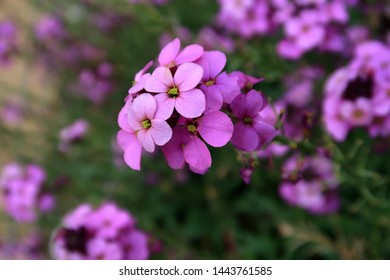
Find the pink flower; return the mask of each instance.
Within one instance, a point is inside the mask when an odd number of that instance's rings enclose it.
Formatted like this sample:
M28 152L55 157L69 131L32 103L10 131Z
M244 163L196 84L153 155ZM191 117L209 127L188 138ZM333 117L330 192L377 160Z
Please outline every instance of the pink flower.
M128 91L129 94L133 95L143 90L146 82L150 75L149 73L145 74L148 69L153 65L153 61L150 61L150 62L146 64L146 66L135 75L135 79L134 80L133 85Z
M238 77L233 75L229 75L225 72L221 73L226 64L226 55L219 51L210 51L204 53L201 58L196 61L203 69L203 75L201 89L205 94L206 102L206 112L218 111L224 103L230 104L233 99L240 93L240 89L238 85Z
M172 130L163 117L159 116L157 109L157 105L156 101L150 93L144 93L135 98L130 106L128 106L128 110L127 119L131 130L135 131L136 134L139 141L145 150L149 152L153 152L155 148L155 144L161 146L167 143L172 136Z
M203 70L199 65L192 63L184 63L178 67L173 77L169 68L163 67L157 68L146 82L145 87L146 91L156 93L160 93L155 96L159 110L159 117L163 119L168 119L172 114L175 108L183 117L190 118L199 117L205 110L205 97L203 92L195 87L198 85L203 75Z
M341 109L341 113L345 120L346 120L352 125L359 126L363 125L367 125L371 122L372 118L372 106L371 102L367 99L363 98L358 98L355 102L349 101L344 101L341 106L340 111Z
M264 78L259 78L253 77L244 73L240 71L233 71L231 74L231 76L237 76L238 78L238 85L244 92L248 92L252 89L254 85L262 81L263 79Z
M174 128L173 136L170 142L165 145L162 150L167 160L169 166L174 169L179 169L183 167L186 161L194 172L202 174L205 173L212 163L210 152L205 144L200 138L201 137L205 142L214 147L221 147L227 144L227 143L231 138L233 130L233 124L227 115L221 112L217 111L206 114L200 118L192 120L181 119L178 126Z
M159 55L158 59L159 65L170 68L176 65L179 65L188 62L192 62L202 56L204 50L201 46L196 44L190 45L185 48L179 52L181 43L180 40L176 38L162 49Z
M252 90L246 94L242 94L236 97L231 104L232 113L240 120L234 125L234 132L231 141L234 146L244 151L251 151L258 150L266 143L270 141L274 138L276 131L274 127L266 122L264 120L258 113L267 105L267 103L259 92Z
M87 245L87 253L90 258L96 260L118 260L122 259L122 251L118 243L106 241L105 239L96 238L91 240L90 240Z

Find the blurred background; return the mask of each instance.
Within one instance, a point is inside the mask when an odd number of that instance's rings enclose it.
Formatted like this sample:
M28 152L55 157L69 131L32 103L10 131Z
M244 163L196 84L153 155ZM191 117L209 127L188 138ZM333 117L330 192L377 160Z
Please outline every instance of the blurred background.
M55 1L35 0L0 0L0 171L0 259L40 259L67 258L52 249L60 233L69 237L69 231L60 231L65 215L84 203L96 208L110 201L137 220L137 226L147 237L147 258L158 259L390 259L390 104L390 87L385 83L390 62L390 7L386 1L298 0L291 1L275 0L165 0L116 0L110 1L88 0ZM254 88L264 93L271 105L263 110L263 117L278 129L279 134L272 143L253 153L241 153L231 144L219 149L211 149L213 165L205 175L196 175L188 169L171 170L160 152L143 155L142 171L131 170L123 161L123 153L116 143L116 135L119 130L117 119L135 75L149 60L156 60L161 48L174 39L179 37L183 46L197 42L207 50L220 50L227 55L226 72L238 71L265 79ZM370 103L360 106L359 98ZM353 115L350 120L346 114L351 110ZM69 245L68 250L79 250Z

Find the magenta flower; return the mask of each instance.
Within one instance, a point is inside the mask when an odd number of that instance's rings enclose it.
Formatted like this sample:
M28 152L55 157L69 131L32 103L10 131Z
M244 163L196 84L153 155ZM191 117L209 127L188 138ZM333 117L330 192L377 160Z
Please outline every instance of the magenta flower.
M201 57L204 51L202 46L196 44L190 45L185 48L179 52L181 43L179 39L176 38L162 49L158 57L158 61L160 65L165 67L170 68L174 66L189 62L192 62Z
M155 148L155 144L161 146L167 143L172 136L172 130L164 118L160 117L157 110L157 105L156 101L150 93L144 93L135 98L132 103L128 108L128 113L127 118L129 123L129 127L135 132L139 141L145 150L149 152L153 152Z
M151 66L153 65L153 61L150 61L150 62L146 64L146 66L135 75L135 79L134 80L133 85L128 91L129 94L133 95L143 90L146 82L150 75L149 73L146 73Z
M234 132L231 141L234 146L243 151L250 151L259 150L264 144L269 142L274 138L276 131L274 127L266 122L264 120L258 113L267 105L267 103L259 92L252 90L245 94L241 94L235 98L231 104L232 113L240 120L234 125Z
M226 64L226 55L219 51L210 51L204 53L201 58L196 61L203 69L203 75L201 89L205 94L206 102L206 112L218 111L224 103L230 104L235 97L240 93L240 89L238 85L238 77L233 75L229 75L225 72L221 73Z
M169 68L163 67L157 68L146 82L145 86L145 90L149 92L158 93L155 97L159 110L159 117L163 119L168 119L172 114L175 108L181 116L189 118L199 117L205 110L205 97L203 92L199 89L195 88L199 83L203 75L203 70L199 65L192 63L184 63L178 67L173 77Z
M347 101L343 102L341 106L341 114L345 120L346 120L352 125L358 126L361 125L367 125L371 122L372 118L372 106L371 102L367 99L363 98L358 98L355 102Z
M151 253L148 244L149 239L148 234L141 231L135 226L135 220L131 214L125 210L120 208L115 203L105 203L97 209L93 209L90 205L86 204L81 205L75 209L65 217L61 226L54 232L52 240L52 253L55 258L60 259L79 259L88 260L108 259L112 260L127 259L147 259Z
M64 26L63 25L60 19L53 15L44 15L38 22L35 27L35 34L38 39L42 41L49 40L58 40L64 38L65 34Z
M89 131L89 122L83 119L79 119L74 122L68 126L62 129L59 134L60 139L59 148L62 152L67 152L72 144L76 142L81 141Z
M211 165L212 161L210 153L202 139L211 146L216 147L222 147L230 140L233 132L233 124L227 115L221 112L217 111L206 114L200 118L192 120L181 119L178 126L174 128L173 136L170 142L163 146L162 150L167 160L169 166L174 169L181 169L187 161L192 171L201 174L205 173Z

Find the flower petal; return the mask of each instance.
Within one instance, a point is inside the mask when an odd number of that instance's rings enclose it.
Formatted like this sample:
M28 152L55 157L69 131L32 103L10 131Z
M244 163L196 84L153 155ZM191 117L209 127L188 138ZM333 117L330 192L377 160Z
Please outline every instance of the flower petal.
M128 126L130 127L131 131L137 131L142 129L141 121L142 123L143 119L139 118L135 113L132 104L128 106L127 114L127 118Z
M173 135L171 139L168 143L161 147L162 151L164 154L166 158L168 165L173 169L180 169L184 167L185 162L183 154L182 145L182 144L186 142L186 138L188 138L188 132L186 132L184 128L179 127L175 127L173 130Z
M241 122L240 122L235 125L234 126L234 131L231 139L231 143L237 148L244 151L254 151L258 145L259 140L257 132L251 127Z
M217 86L212 86L208 87L202 84L201 89L205 95L206 105L205 114L206 112L210 112L219 111L222 107L223 103L223 99L222 95L220 91Z
M129 132L133 131L132 130L129 125L127 118L127 112L128 108L126 107L128 106L127 104L124 106L123 107L118 115L118 123L120 128L125 131Z
M172 74L169 68L163 67L159 67L154 70L152 74L146 82L144 87L146 91L151 92L158 93L167 92L168 89L172 86L173 86L173 79Z
M120 147L125 151L124 156L124 160L127 165L131 168L135 170L140 170L141 159L141 155L142 147L135 135L133 133L129 133L124 131L119 131L117 135L117 142Z
M229 117L225 114L219 111L206 114L197 121L198 125L197 129L199 133L205 141L210 145L214 147L221 147L227 144L231 138L233 133L233 126L232 122Z
M169 97L167 93L161 93L154 96L154 97L157 103L157 110L155 116L156 119L160 119L167 120L172 114L174 110L175 103L175 99Z
M149 130L156 145L157 145L161 146L166 144L172 137L172 130L170 126L169 126L167 122L161 119L153 119L151 122L152 126Z
M192 62L201 57L204 52L204 50L202 46L195 44L185 47L179 54L178 54L175 60L177 66L178 65L188 62Z
M149 73L142 75L139 80L135 82L135 83L128 91L128 93L132 95L143 90L146 82L150 77L152 75Z
M175 107L179 114L187 118L192 118L199 117L205 110L205 98L204 94L201 90L197 89L192 89L192 90L181 92L179 96L175 100Z
M141 78L148 70L153 64L153 61L149 61L144 67L144 68L139 71L135 76L135 81L138 82Z
M200 65L204 70L203 80L208 81L216 78L218 74L222 71L226 64L226 55L223 53L219 51L208 51L203 54L203 55L196 63Z
M137 137L139 141L145 150L151 153L154 152L155 148L155 145L149 129L141 129L143 130L139 130L137 134Z
M265 144L270 142L274 138L276 134L276 130L273 125L268 124L259 114L258 116L253 119L253 128L257 131L259 138L259 142L257 148L256 146L256 150L258 150Z
M150 120L154 118L155 113L157 109L157 103L153 96L149 93L143 93L135 98L133 101L132 106L131 106L134 111L135 114L141 122L142 120L148 119Z
M229 104L233 101L235 97L239 95L241 91L239 86L238 83L238 77L233 75L229 75L225 72L222 72L215 80L215 86L220 90L223 97L224 102Z
M184 91L190 90L194 88L198 85L201 80L203 75L203 71L202 67L194 63L184 63L178 67L173 79L175 84L178 88L179 92Z
M183 148L183 152L184 158L189 165L197 170L204 170L208 169L211 165L212 161L210 153L206 145L196 136L192 136L190 141L186 144L185 144Z
M158 58L158 62L163 66L167 66L173 62L174 62L175 59L179 51L180 47L180 40L177 38L171 42L166 45L161 51Z

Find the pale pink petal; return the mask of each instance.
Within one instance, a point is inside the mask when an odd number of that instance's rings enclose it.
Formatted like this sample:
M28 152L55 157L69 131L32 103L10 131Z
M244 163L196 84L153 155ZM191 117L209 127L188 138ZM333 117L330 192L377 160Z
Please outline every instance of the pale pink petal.
M164 47L161 51L158 58L158 62L163 66L167 66L172 63L173 63L179 51L180 47L180 40L177 38L175 39Z
M128 133L124 131L119 131L117 135L117 142L120 147L125 151L124 155L124 159L125 161L128 166L135 170L140 170L141 156L142 147L137 138L133 133Z
M169 97L167 93L161 93L154 96L154 97L157 103L157 110L155 116L156 119L160 119L167 120L172 114L174 110L175 103L175 99Z
M159 67L154 70L152 74L146 82L144 87L146 91L151 92L158 93L167 92L169 88L173 86L173 79L172 74L169 68L163 67Z
M175 107L179 114L187 118L192 118L199 117L205 110L205 98L204 94L201 90L197 89L187 91L179 93L181 94L175 100Z
M234 126L234 130L233 135L231 139L231 143L236 147L241 150L246 151L254 151L258 145L259 140L257 132L251 127L241 122L239 122Z
M142 129L141 121L142 123L143 119L139 118L135 113L131 104L128 108L127 113L127 121L128 125L132 131L137 131L141 129Z
M184 63L178 67L173 79L175 84L178 88L180 92L190 90L194 88L198 85L201 80L203 75L203 71L202 67L194 63Z
M175 127L173 130L173 135L171 139L168 143L161 147L162 151L164 154L166 158L168 164L170 168L175 169L180 169L184 167L185 162L183 154L182 146L186 141L188 137L188 133L184 128L180 127Z
M146 82L150 77L152 75L148 73L146 74L141 76L139 80L135 82L135 83L128 91L128 93L132 95L143 90Z
M217 111L221 109L223 104L223 99L222 95L220 91L217 86L212 86L208 87L202 84L201 89L205 95L206 102L206 106L205 113L208 112L213 112Z
M195 44L185 47L179 54L178 54L175 60L176 64L179 65L183 63L190 62L192 62L201 57L204 52L204 50L202 46Z
M227 144L227 142L231 139L233 132L233 126L232 122L229 117L225 114L219 111L215 112L209 113L202 117L197 121L198 125L197 129L199 133L206 142L210 145L214 147L221 147Z
M129 132L133 131L132 130L129 125L127 118L127 111L128 109L126 105L121 109L121 110L119 114L118 115L118 121L119 127L125 131Z
M186 161L190 166L198 170L203 170L208 169L211 165L212 161L210 153L206 145L196 136L192 136L190 141L186 144L184 145L183 150L183 154Z
M152 127L149 129L155 144L161 146L166 144L172 137L172 130L171 128L166 121L159 119L155 119L151 121Z
M148 130L150 129L141 129L143 130L139 130L137 134L137 137L139 141L145 150L151 153L154 152L155 148L155 144L151 135L151 132Z
M138 118L138 120L142 121L146 119L150 119L149 120L153 119L157 108L157 104L156 101L153 96L149 93L143 93L135 98L133 101L132 106L131 106L134 111L135 114Z

